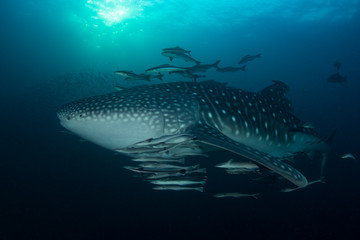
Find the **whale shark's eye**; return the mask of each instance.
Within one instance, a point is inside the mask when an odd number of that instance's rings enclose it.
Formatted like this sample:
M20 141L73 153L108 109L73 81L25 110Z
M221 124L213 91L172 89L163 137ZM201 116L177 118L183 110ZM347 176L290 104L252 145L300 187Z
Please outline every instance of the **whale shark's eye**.
M66 119L69 120L71 119L70 116L67 116Z

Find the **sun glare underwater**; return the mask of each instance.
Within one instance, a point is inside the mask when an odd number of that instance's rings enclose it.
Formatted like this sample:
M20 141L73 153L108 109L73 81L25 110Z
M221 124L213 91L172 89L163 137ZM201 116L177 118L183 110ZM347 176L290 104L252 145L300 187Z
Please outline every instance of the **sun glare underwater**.
M71 1L67 4L76 6L76 11L69 9L69 20L75 21L81 24L88 31L94 33L97 37L113 39L115 34L119 37L123 37L122 33L134 34L134 32L141 31L148 27L153 31L153 28L163 29L170 32L172 27L188 29L197 27L204 28L210 27L218 29L232 27L245 27L250 22L259 19L275 19L288 22L309 24L323 21L335 23L339 21L350 20L358 13L358 1L309 1L287 0L267 1L261 0L249 1L245 0L231 1L200 0L196 1L157 0L153 1L147 0L88 0L75 3ZM109 34L114 35L109 37Z

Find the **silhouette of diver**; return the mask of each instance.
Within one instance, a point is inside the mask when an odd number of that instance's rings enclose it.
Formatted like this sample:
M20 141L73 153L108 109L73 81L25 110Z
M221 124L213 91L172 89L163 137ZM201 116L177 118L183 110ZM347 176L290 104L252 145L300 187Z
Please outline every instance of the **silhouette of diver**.
M339 72L341 65L341 63L337 60L336 60L333 65L333 66L337 68L337 72Z

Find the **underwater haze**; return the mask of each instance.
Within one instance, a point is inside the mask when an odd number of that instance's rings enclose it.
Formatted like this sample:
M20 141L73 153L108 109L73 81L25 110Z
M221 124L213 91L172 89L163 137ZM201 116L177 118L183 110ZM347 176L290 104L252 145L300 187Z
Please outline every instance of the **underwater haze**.
M1 70L0 107L2 128L0 142L3 155L0 160L0 240L25 239L302 239L358 239L360 232L358 221L360 217L360 139L360 97L360 0L223 0L51 0L12 0L0 2L1 34L0 42ZM257 93L277 80L289 86L288 95L296 116L305 122L304 129L316 130L321 142L328 140L336 130L324 171L324 183L317 183L296 191L281 192L279 187L293 187L290 182L280 180L269 170L270 178L262 178L266 172L246 174L229 174L214 166L235 157L233 153L222 151L207 153L208 157L201 156L187 157L185 162L207 168L205 191L155 191L151 182L123 167L134 164L130 157L108 150L68 132L59 122L57 111L64 104L83 98L154 84L195 81L190 77L164 72L161 80L152 75L149 81L122 77L114 71L132 71L139 75L156 66L167 64L185 69L197 66L192 60L186 61L177 56L173 59L162 55L162 49L176 46L191 51L191 57L202 64L212 64L221 61L204 72L198 72L197 83L211 79L235 88ZM316 180L320 171L320 161L316 160L305 166L300 166L311 181ZM226 192L236 192L244 194L260 193L259 197L218 198L213 195ZM244 55L261 56L238 64ZM224 67L241 68L247 68L233 72Z

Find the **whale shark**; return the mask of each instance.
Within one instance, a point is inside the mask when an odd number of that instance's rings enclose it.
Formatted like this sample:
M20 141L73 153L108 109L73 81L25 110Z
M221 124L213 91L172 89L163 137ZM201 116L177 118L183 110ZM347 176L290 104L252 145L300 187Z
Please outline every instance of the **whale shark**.
M316 133L314 128L303 128L305 122L295 116L290 100L285 96L289 88L285 83L273 80L272 84L257 93L229 86L223 83L213 81L191 82L176 82L132 87L104 95L85 98L64 105L57 111L57 115L63 127L84 139L108 149L133 157L134 159L147 158L177 159L188 156L204 156L207 151L222 150L232 152L262 167L272 171L299 187L305 187L308 183L307 178L287 160L299 154L312 154L317 151L325 160L330 149L329 145Z

